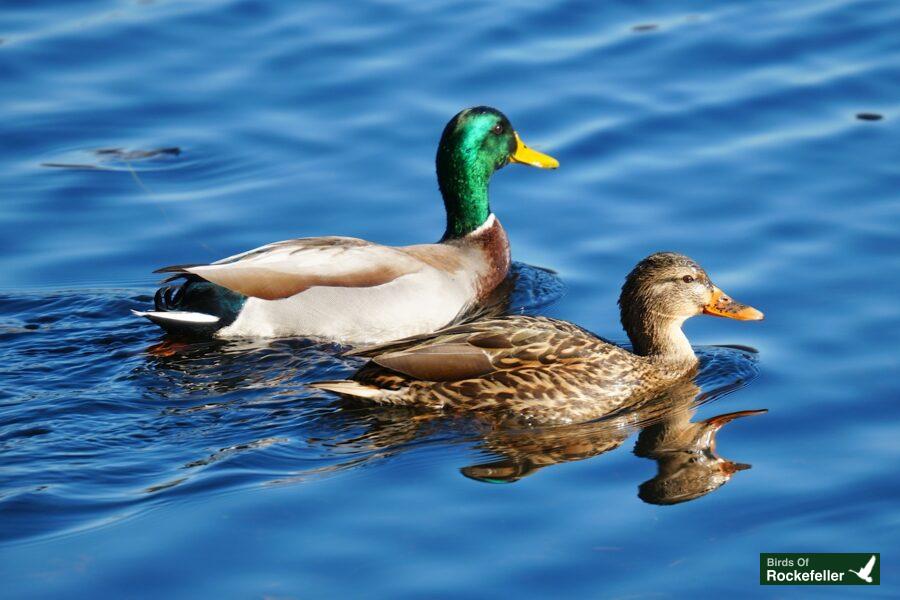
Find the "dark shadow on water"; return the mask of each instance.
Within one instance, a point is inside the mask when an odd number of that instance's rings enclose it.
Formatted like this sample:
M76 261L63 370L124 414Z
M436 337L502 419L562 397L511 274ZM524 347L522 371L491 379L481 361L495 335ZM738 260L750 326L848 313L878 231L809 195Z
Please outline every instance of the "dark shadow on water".
M461 316L456 322L461 322L507 314L536 314L557 302L565 293L565 285L553 270L513 261L509 275L485 302Z

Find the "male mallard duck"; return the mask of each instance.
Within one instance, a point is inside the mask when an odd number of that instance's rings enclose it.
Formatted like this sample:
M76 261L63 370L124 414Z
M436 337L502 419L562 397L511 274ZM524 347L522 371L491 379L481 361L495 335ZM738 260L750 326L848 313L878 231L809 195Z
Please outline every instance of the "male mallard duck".
M433 331L452 322L456 317L488 295L506 277L511 260L506 232L489 208L488 187L492 173L511 162L552 169L558 166L557 160L526 147L503 113L487 106L462 110L445 126L437 152L436 171L447 214L447 229L438 243L393 248L349 237L306 238L277 242L208 264L170 266L157 271L185 281L157 291L154 311L134 311L174 334L214 334L220 337L271 337L300 335L350 343L375 343Z
M622 324L633 346L633 352L616 346L570 323L550 318L514 315L451 327L432 335L420 336L352 353L372 360L349 380L320 382L311 385L347 396L384 404L413 405L459 412L501 411L531 422L560 423L583 422L600 416L625 403L656 393L695 371L698 361L681 327L686 319L702 313L742 320L760 320L762 312L734 301L713 285L705 271L695 261L676 253L656 253L642 260L627 277L619 299Z

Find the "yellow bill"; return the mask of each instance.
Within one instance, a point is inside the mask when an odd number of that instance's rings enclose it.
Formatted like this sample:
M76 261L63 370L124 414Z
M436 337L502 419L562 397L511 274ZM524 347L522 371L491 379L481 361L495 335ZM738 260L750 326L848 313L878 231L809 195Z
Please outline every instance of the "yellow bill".
M559 167L559 162L554 158L548 155L541 153L530 148L523 142L517 133L514 133L517 146L515 153L510 158L511 162L524 164L540 168L555 169Z

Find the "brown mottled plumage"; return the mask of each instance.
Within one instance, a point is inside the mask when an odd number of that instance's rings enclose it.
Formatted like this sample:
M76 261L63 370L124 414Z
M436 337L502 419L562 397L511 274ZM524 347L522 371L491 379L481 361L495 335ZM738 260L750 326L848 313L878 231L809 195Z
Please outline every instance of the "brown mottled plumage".
M458 413L505 413L519 421L538 423L572 423L593 420L627 403L654 396L670 385L694 373L698 361L680 327L687 318L703 313L744 320L760 320L763 313L730 299L711 283L702 268L689 258L675 253L657 253L641 261L627 277L620 299L622 323L635 349L632 353L570 323L550 318L515 315L465 324L352 353L372 360L349 380L321 382L311 385L347 396L389 405L414 405Z

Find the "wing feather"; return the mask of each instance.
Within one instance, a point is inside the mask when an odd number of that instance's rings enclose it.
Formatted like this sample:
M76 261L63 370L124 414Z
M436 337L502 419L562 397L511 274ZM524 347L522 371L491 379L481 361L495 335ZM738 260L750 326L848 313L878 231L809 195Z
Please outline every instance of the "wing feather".
M570 327L567 323L543 317L509 316L450 327L433 334L425 334L386 344L357 350L348 355L370 358L378 366L418 379L429 381L456 381L483 376L495 372L530 366L535 367L585 358L612 347L604 341L581 329Z
M289 297L316 286L349 287L370 287L384 284L427 267L426 264L401 250L368 242L360 239L341 237L322 237L318 238L304 238L274 243L205 265L181 265L164 268L156 271L166 273L190 273L244 295L270 300Z
M431 381L453 381L481 376L496 370L488 354L482 350L467 344L451 343L435 345L409 352L399 352L380 355L372 359L375 363L383 367L420 380Z

